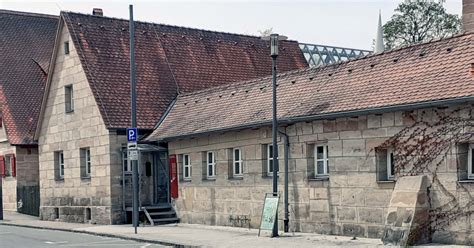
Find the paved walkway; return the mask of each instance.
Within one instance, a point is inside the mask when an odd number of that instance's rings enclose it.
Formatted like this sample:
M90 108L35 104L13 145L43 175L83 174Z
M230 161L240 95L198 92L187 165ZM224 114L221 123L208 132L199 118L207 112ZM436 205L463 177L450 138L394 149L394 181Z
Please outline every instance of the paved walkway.
M4 221L0 221L1 225L11 225L76 232L105 236L169 245L187 247L267 247L271 248L280 247L376 247L383 247L382 242L378 239L357 238L356 240L351 240L351 237L300 233L281 234L279 238L257 237L258 230L251 229L211 226L192 224L177 224L158 226L147 226L138 228L138 234L134 234L134 228L130 225L96 225L45 221L41 221L35 217L19 214L15 212L5 212Z

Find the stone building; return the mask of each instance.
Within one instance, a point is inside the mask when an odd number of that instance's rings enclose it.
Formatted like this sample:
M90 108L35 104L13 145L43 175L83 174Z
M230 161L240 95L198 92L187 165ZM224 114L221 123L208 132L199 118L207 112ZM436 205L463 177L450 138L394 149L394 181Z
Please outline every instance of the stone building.
M41 196L40 215L42 219L109 224L126 222L130 187L130 168L123 151L126 142L125 129L130 126L129 25L127 20L103 17L98 11L91 15L61 11L53 54L35 138L38 139L39 149ZM142 22L136 22L137 116L140 136L149 134L178 94L184 93L243 80L249 80L271 74L271 61L267 56L267 44L258 37L217 32ZM169 204L169 199L152 198L158 185L152 185L168 175L162 160L166 161L166 155L159 146L146 146L141 149L149 151L140 163L142 184L141 193L141 203L143 207L163 203ZM283 72L308 67L296 41L283 42L282 58L279 65Z
M339 64L284 73L278 76L278 109L279 129L283 134L279 136L279 191L283 196L283 160L289 161L289 202L290 230L373 238L387 238L394 233L387 232L390 225L400 228L413 220L413 227L427 235L424 241L473 244L471 211L474 173L473 146L474 62L473 33L467 33L453 37L407 47ZM272 190L273 155L271 151L271 78L267 77L252 81L211 88L179 96L157 128L146 140L152 142L167 142L169 154L176 156L179 179L179 194L175 200L178 215L182 222L259 228L264 195ZM279 212L280 228L283 224L283 201ZM412 178L419 180L412 184L397 183ZM285 135L290 145L285 147ZM286 148L289 156L284 158Z
M0 47L0 53L3 57L0 61L0 103L1 107L0 130L0 173L2 177L3 199L4 209L22 212L28 214L38 215L39 210L38 147L33 137L37 122L46 79L46 74L51 56L58 18L54 16L4 10L0 10L0 36L2 40Z

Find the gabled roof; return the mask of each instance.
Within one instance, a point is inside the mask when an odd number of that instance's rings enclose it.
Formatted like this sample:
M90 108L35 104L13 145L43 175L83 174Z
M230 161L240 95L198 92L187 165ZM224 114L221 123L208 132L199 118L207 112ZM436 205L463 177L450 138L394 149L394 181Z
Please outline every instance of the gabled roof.
M135 28L137 91L137 123L139 128L152 129L178 93L190 92L227 83L257 78L271 74L271 61L268 44L258 37L209 31L136 21ZM77 51L104 121L108 128L124 128L130 126L129 34L129 24L128 20L66 12L62 12L61 16L65 22ZM278 66L281 71L287 71L304 68L308 66L296 41L283 42Z
M20 12L4 10L0 10L0 101L2 108L2 114L9 142L13 145L22 145L35 144L33 137L38 120L49 64L53 49L58 20L57 16Z
M474 54L473 33L407 47L338 64L280 74L278 78L278 116L281 123L290 123L298 121L331 118L381 111L388 111L405 107L421 106L436 103L467 99L474 100ZM146 139L150 141L168 140L180 137L204 134L215 131L234 130L271 124L272 110L272 97L271 78L268 77L248 82L243 82L212 88L178 97L177 101L155 131Z

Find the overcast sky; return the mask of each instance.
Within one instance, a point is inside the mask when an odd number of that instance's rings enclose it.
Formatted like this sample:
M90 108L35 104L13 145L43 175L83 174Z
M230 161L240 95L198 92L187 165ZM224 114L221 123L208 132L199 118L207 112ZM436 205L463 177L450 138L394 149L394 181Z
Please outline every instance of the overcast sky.
M193 0L183 1L164 1L160 0L150 1L118 1L104 0L95 2L91 1L18 1L0 0L0 8L4 9L51 14L58 15L60 10L66 10L84 13L91 13L93 7L103 8L104 16L128 18L128 4L132 3L134 7L134 17L138 20L226 32L259 35L258 31L272 28L275 32L286 35L291 39L301 42L365 49L372 49L372 40L375 36L379 10L381 10L383 23L389 20L400 0L323 0L303 1L299 0L262 1L239 0L201 1ZM450 13L461 15L461 0L447 0L445 6Z

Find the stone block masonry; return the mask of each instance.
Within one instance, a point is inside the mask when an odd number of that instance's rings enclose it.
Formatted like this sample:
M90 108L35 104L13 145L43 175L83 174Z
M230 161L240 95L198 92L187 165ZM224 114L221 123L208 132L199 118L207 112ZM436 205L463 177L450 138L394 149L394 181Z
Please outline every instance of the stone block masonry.
M120 182L115 178L120 177L122 168L119 144L120 140L115 133L106 129L77 53L66 26L63 26L58 44L54 68L39 138L39 151L41 198L40 217L45 220L52 220L56 219L72 222L85 222L85 213L90 211L90 222L100 224L122 223L122 206L112 182L120 187ZM81 149L90 149L91 176L85 176L81 167ZM73 111L67 112L65 106L66 98L65 87L72 86L73 96ZM58 157L54 158L58 152L62 152L64 157L64 177L59 177ZM69 41L69 54L64 54L63 44Z
M447 115L457 115L456 108L472 108L468 105L436 109L435 108L401 112L395 112L329 120L299 123L279 128L288 134L290 139L289 156L289 188L290 230L361 237L382 238L388 213L392 209L391 200L395 201L393 193L397 181L378 178L382 164L378 159L378 149L392 137L415 123L413 116L426 116ZM235 222L229 221L237 217L250 219L249 226L258 229L264 195L272 190L271 177L266 177L266 146L271 143L270 126L257 129L222 133L170 141L168 145L170 154L175 154L179 157L184 154L190 155L192 170L192 177L190 181L179 180L179 196L176 200L176 208L182 222L230 226L236 226ZM315 154L314 147L327 144L329 177L314 177ZM202 168L207 165L202 154L208 151L216 152L217 175L215 180L205 180ZM231 174L232 158L228 152L235 147L242 150L244 176L240 178L233 178ZM456 169L450 169L446 166L438 168L442 183L448 185L458 180ZM279 139L280 161L279 192L283 195L283 142ZM279 209L280 229L283 225L283 201ZM410 199L410 195L396 194L403 201ZM178 160L178 174L182 175L182 161ZM456 159L456 155L448 154L446 160ZM432 197L440 195L440 191L432 191Z

